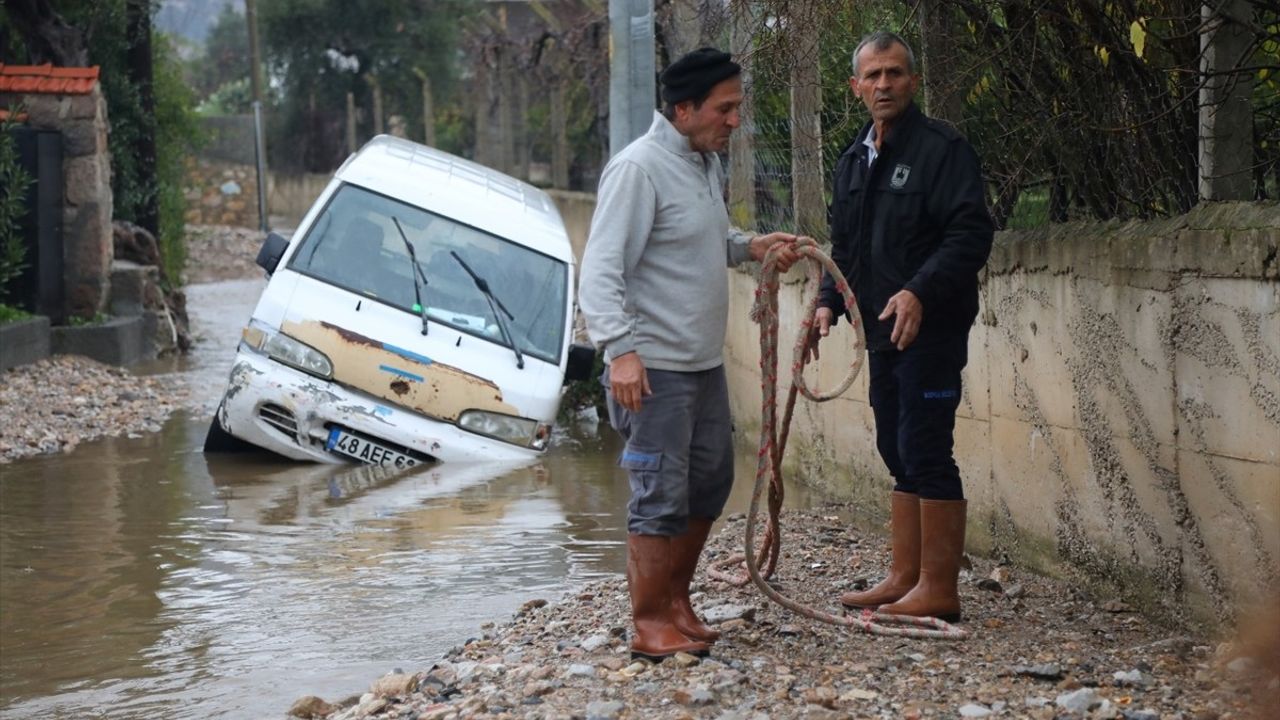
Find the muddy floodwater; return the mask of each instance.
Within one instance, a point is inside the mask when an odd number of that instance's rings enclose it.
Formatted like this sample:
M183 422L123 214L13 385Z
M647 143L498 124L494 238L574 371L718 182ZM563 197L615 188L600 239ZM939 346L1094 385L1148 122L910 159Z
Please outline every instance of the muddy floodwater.
M397 474L363 467L301 465L262 454L205 457L200 448L239 334L262 285L258 281L232 281L188 288L198 350L187 360L143 368L192 385L201 407L172 418L158 434L85 443L69 454L20 461L0 468L0 710L2 717L212 718L283 717L293 699L310 693L337 699L366 690L371 679L398 667L410 671L428 666L446 650L480 633L481 623L505 619L530 598L554 599L581 582L623 571L625 554L626 477L614 466L620 447L612 431L588 418L559 429L553 448L537 464L522 466L440 465ZM743 447L730 512L747 509L754 473L754 452ZM807 508L822 499L795 486L788 491L787 505Z

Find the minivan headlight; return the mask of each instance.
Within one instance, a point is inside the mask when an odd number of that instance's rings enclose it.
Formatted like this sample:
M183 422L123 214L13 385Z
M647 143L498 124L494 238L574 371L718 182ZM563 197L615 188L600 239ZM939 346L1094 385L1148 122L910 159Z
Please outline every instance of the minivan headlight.
M532 448L540 451L546 448L550 433L550 427L531 419L478 410L466 410L459 416L458 425L467 430L518 445Z
M325 354L304 342L298 341L284 333L270 333L259 327L254 327L244 328L243 339L249 346L274 360L302 371L326 379L333 378L333 364Z

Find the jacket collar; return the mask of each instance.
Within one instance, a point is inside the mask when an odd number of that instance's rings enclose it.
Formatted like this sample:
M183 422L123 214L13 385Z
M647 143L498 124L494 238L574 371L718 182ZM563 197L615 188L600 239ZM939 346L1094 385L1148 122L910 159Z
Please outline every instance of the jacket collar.
M889 136L882 141L879 153L881 157L905 145L924 116L913 100L908 106L900 119L891 130ZM868 121L859 134L851 149L861 158L865 158L867 152L863 142L870 134L874 126L874 122Z
M658 145L664 149L674 154L692 159L701 159L703 154L691 148L687 137L680 133L668 119L660 112L655 110L653 122L646 134Z

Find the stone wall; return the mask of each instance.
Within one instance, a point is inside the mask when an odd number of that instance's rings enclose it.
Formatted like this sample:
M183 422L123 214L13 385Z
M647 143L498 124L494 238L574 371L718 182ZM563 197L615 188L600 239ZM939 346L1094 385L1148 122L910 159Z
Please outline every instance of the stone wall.
M0 93L0 107L22 107L27 115L27 124L35 128L59 130L63 135L63 179L64 183L62 229L64 248L65 311L68 315L89 318L105 310L109 295L110 266L113 255L111 218L113 206L110 160L107 141L108 126L106 104L98 84L94 82L92 91L82 95L20 94Z
M1002 553L1046 571L1076 570L1127 592L1131 600L1198 620L1226 622L1280 584L1280 205L1208 204L1180 218L1143 223L1070 224L1024 233L1000 233L983 278L981 315L972 332L955 448L970 503L969 547ZM792 426L789 468L800 480L871 507L884 508L891 483L876 453L865 371L845 396L819 406L801 400ZM756 284L753 274L734 272L727 357L736 424L754 439L760 416L758 329L747 319ZM824 345L817 387L832 387L853 360L843 323ZM782 367L787 367L801 309L800 281L792 276L782 290Z
M257 188L257 175L255 166L204 159L189 158L187 165L184 192L187 203L185 219L187 223L207 225L220 225L255 228L259 227Z

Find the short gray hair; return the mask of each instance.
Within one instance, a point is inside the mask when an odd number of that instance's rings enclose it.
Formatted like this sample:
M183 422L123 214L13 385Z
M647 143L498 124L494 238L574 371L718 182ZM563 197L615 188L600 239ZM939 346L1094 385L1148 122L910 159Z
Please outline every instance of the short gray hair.
M909 44L900 35L887 31L877 31L863 36L852 55L852 69L854 78L858 76L858 60L860 53L866 46L871 45L877 51L886 51L895 44L903 46L906 50L908 65L908 73L915 74L915 58L914 53Z

